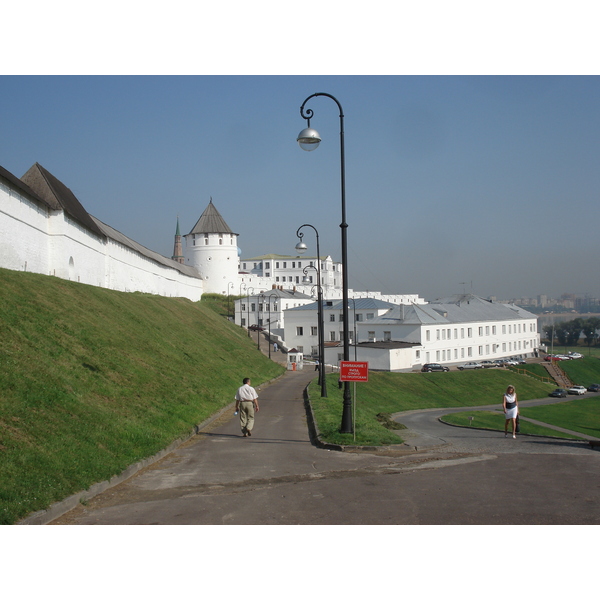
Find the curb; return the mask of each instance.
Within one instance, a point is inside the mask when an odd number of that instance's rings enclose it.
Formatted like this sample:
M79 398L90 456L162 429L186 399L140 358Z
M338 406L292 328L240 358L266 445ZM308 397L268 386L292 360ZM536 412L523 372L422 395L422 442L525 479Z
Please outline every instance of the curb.
M145 468L157 462L197 435L205 428L233 408L235 403L231 402L220 410L192 428L190 433L174 441L168 446L154 455L133 464L119 474L107 480L93 484L89 489L78 492L60 501L51 504L48 508L35 512L14 524L17 525L45 525L65 514L80 504L117 485L132 477ZM265 382L255 388L259 391L267 387L285 375L285 371L283 374Z

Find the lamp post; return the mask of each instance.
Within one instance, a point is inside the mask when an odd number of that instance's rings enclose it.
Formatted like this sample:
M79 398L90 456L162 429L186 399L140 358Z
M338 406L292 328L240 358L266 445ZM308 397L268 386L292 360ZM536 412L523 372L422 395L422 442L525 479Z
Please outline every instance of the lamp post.
M324 332L323 305L321 279L320 258L319 235L317 230L313 225L305 224L298 228L296 235L300 240L295 247L296 251L301 255L307 250L307 246L303 241L304 234L300 231L303 227L309 227L313 229L316 235L317 258L317 267L306 266L303 270L304 275L303 284L309 284L311 283L307 275L307 270L311 268L315 269L317 273L318 332L319 358L319 381L321 388L321 397L327 397L326 381L325 376Z
M268 337L269 353L268 355L270 360L271 358L271 344L272 346L271 337L271 298L278 298L277 294L272 293L267 295L267 298L269 298L269 301L267 305L268 313Z
M303 150L311 151L317 148L321 140L318 132L310 127L310 120L314 114L311 108L305 110L305 105L310 99L320 96L328 97L336 103L339 109L340 129L340 153L341 175L341 195L342 221L340 225L341 233L342 266L343 308L343 350L344 362L349 360L348 286L347 243L347 232L345 190L345 161L344 138L344 118L342 106L335 97L327 93L315 93L305 99L300 108L301 115L307 122L307 128L301 131L297 138L298 143ZM343 408L340 433L353 433L352 416L352 402L349 381L344 381Z
M241 282L239 287L240 313L240 327L243 327L242 323L243 319L242 302L241 304L242 294L242 286L244 286L244 288L247 288L247 284L245 282Z
M229 290L230 286L232 288L234 287L234 283L233 282L229 282L228 284L227 293L227 301L228 317L229 320L230 316L230 294ZM234 314L234 318L235 320L235 316Z
M261 292L257 298L258 303L257 306L257 348L260 352L260 332L261 322L260 315L261 307L263 307L263 316L264 314L264 303L265 299L264 292ZM260 299L262 298L262 304Z
M250 287L246 289L248 295L247 308L247 331L248 337L252 337L250 335L250 321L249 317L250 313L250 291L251 289L253 294L254 292L254 287Z

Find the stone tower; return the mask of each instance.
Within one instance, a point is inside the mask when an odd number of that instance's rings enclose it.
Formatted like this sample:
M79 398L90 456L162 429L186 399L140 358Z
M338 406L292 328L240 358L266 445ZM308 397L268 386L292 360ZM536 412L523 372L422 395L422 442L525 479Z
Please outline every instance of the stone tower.
M179 218L177 216L177 224L174 242L174 252L171 258L175 261L183 265L185 261L183 253L182 244L182 237L180 233Z
M232 288L237 290L238 274L238 259L237 234L232 231L214 206L211 198L209 204L189 234L185 235L186 243L186 259L185 264L195 267L202 277L204 288L204 293L216 293L226 295Z

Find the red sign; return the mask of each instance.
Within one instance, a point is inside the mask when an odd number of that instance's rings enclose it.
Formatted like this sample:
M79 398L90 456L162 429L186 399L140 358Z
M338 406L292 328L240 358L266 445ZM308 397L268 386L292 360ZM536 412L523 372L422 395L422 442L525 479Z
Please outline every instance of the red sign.
M340 361L340 381L353 381L368 382L368 362Z

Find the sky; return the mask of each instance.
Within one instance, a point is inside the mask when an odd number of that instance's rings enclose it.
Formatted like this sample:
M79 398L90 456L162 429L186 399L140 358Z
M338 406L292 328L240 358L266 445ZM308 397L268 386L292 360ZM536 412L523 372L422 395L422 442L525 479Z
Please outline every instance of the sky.
M302 60L278 63L266 61L263 69L247 65L245 48L207 70L171 59L171 72L158 62L130 61L127 53L107 62L72 62L77 53L57 51L44 62L45 50L0 75L0 164L19 178L37 161L71 189L89 213L154 251L170 257L178 217L183 235L192 228L211 199L238 239L243 258L269 253L294 254L297 227L307 222L319 230L321 252L341 261L340 119L337 104L327 97L312 98L307 105L315 112L311 123L324 140L315 152L303 152L295 138L306 125L298 109L312 93L325 92L337 97L344 110L346 207L348 228L348 271L350 288L394 294L416 294L428 300L463 292L505 299L571 293L600 297L595 226L600 218L600 79L592 66L577 60L565 69L565 62L526 62L524 53L502 68L502 61L467 62L465 68L446 65L442 57L456 47L441 48L429 62L382 63L375 73L364 68L364 62L324 60L312 74ZM315 240L310 230L304 238L310 249Z

